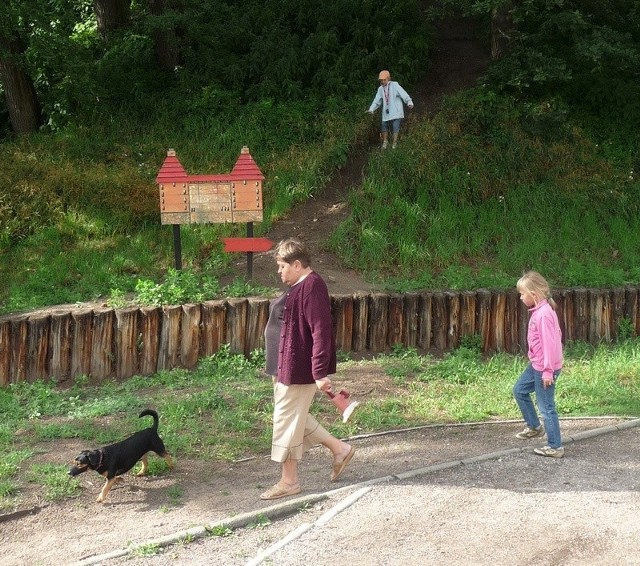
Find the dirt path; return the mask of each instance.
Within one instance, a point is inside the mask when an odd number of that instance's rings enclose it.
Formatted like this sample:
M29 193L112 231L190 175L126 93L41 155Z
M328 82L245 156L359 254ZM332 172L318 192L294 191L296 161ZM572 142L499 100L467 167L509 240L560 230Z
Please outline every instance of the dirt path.
M637 428L607 435L572 445L565 461L554 461L519 452L389 484L375 485L352 505L325 523L321 521L270 557L276 566L293 566L309 563L331 566L338 554L342 564L398 566L411 565L421 566L450 564L475 566L486 563L494 566L543 565L640 565L640 518L637 512L640 496L635 453L640 434Z
M179 461L175 470L164 477L144 479L128 476L125 484L113 489L105 505L93 502L103 478L86 476L84 494L76 501L43 507L36 513L0 523L1 563L5 566L107 563L106 555L113 555L108 565L187 564L242 565L306 523L315 527L275 554L270 563L278 566L311 563L319 566L335 564L336 553L342 557L340 563L361 565L490 564L509 566L531 564L640 564L640 515L636 514L640 499L640 428L637 421L591 419L561 421L567 456L560 461L534 456L530 450L541 442L515 439L522 423L514 422L429 427L379 436L367 436L350 440L358 451L340 483L329 483L331 457L321 448L314 448L301 463L302 493L298 499L274 503L291 508L295 514L286 520L260 521L260 514L274 508L273 502L262 502L257 495L278 476L277 467L266 456L233 464ZM224 537L212 536L190 541L174 536L193 527L211 525L246 512L245 526ZM323 525L315 523L355 491L370 486L371 491ZM131 545L145 545L151 556L128 555ZM151 544L167 537L179 544L153 549ZM599 432L595 437L579 438L586 431ZM309 503L325 492L328 497L314 504Z
M327 238L349 215L346 197L350 189L360 184L371 151L377 150L377 135L373 135L371 146L350 155L346 164L332 179L321 194L295 207L287 217L274 225L265 236L275 242L288 237L297 237L306 242L311 249L314 268L325 278L331 294L349 294L359 291L373 291L378 287L353 270L346 268L337 256L326 249ZM406 120L405 128L409 131L413 123L426 119L437 111L444 96L475 85L478 78L487 67L489 59L487 47L479 40L480 34L475 23L459 19L445 19L437 24L437 28L440 39L430 55L430 69L424 81L410 92L416 106ZM256 283L271 287L279 287L280 283L271 253L254 254L253 269L253 279ZM246 273L246 261L243 257L236 262L233 277L244 277Z

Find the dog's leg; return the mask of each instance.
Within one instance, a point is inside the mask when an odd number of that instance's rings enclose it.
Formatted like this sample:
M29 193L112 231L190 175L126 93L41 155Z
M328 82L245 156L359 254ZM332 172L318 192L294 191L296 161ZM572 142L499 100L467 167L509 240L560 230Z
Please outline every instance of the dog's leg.
M136 476L143 476L147 473L148 467L148 458L147 454L146 454L142 456L140 460L142 464L140 471L136 473Z
M174 465L173 462L171 455L169 453L165 453L162 457L163 457L169 468L172 469Z
M102 489L101 492L96 500L96 502L98 502L103 503L106 498L109 492L114 484L117 480L117 478L116 478L109 479L108 478Z

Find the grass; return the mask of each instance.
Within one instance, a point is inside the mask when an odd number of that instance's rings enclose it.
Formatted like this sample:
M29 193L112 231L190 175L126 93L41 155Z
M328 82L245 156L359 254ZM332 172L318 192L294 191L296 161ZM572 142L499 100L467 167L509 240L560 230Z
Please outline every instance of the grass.
M233 530L227 526L223 524L219 525L216 525L209 529L209 533L211 536L220 537L227 537L233 535Z
M132 556L144 558L145 557L151 557L159 555L162 553L162 547L158 544L154 543L150 543L136 546L131 552Z
M75 478L69 478L67 473L68 469L66 466L49 464L35 464L30 467L29 481L33 483L40 484L44 487L44 499L48 501L58 501L79 495L81 492L80 481Z
M623 236L640 231L637 201L640 183L634 169L640 135L627 139L628 146L615 139L614 128L592 131L578 122L567 122L547 141L525 129L526 110L510 108L507 99L501 99L487 125L479 125L474 117L474 101L481 97L481 90L461 93L446 100L442 111L430 120L416 122L397 151L372 153L362 185L350 195L352 215L331 238L331 247L354 268L377 273L391 289L447 288L464 289L511 287L522 271L534 267L559 286L614 286L640 282L638 243Z
M12 166L0 170L0 185L7 193L0 200L0 314L57 304L112 299L116 303L134 294L140 281L148 294L163 282L175 264L172 227L159 225L156 176L169 147L174 147L185 169L193 175L230 172L244 144L268 180L264 187L265 221L255 225L255 236L259 236L294 205L318 193L336 168L343 165L367 119L351 119L362 101L358 99L318 116L318 120L292 120L292 113L309 116L317 114L313 103L300 103L295 109L289 105L250 105L221 125L202 124L202 132L176 128L175 120L160 114L140 130L124 116L115 139L112 119L94 123L91 133L74 127L56 134L35 135L4 142L1 148ZM221 278L227 275L232 257L222 251L221 237L244 235L245 225L186 225L181 227L183 270L200 279L199 292L210 298L264 293L264 289L246 288L240 282L228 288L215 288ZM177 299L165 295L159 299L166 302Z
M544 273L554 286L611 286L640 283L640 179L637 173L638 132L616 135L616 123L595 126L575 116L551 131L538 136L525 127L532 117L506 97L498 97L487 107L480 88L449 97L437 116L413 123L395 152L371 152L361 185L353 187L348 197L352 214L326 242L343 261L391 290L509 288L524 270L532 267ZM222 251L221 237L240 234L245 226L213 225L181 226L183 274L174 272L172 229L158 224L155 177L169 146L175 148L186 170L192 174L230 170L245 142L266 177L264 189L265 221L255 226L255 236L262 235L295 204L316 196L352 151L366 144L374 123L355 111L369 99L363 95L359 99L322 113L300 102L295 115L314 115L316 119L292 123L289 111L278 105L248 105L220 131L208 123L201 132L177 130L170 141L164 131L172 131L161 115L142 132L130 121L114 135L112 126L97 122L90 136L82 129L18 139L1 144L11 166L0 172L0 183L9 193L0 203L0 222L11 234L0 235L0 314L64 303L103 300L112 306L190 302L230 296L265 295L270 290L252 287L239 280L223 288L219 281L229 277L230 256ZM13 203L20 203L20 210L9 211Z
M43 457L56 452L55 441L78 437L96 446L113 442L147 425L136 417L142 408L153 407L160 413L162 435L176 459L219 460L228 461L268 453L271 440L272 389L270 380L261 376L262 354L256 351L250 360L225 350L203 360L195 371L177 369L146 377L136 376L123 382L111 382L95 388L82 381L64 390L52 382L21 383L0 390L0 411L4 416L0 429L0 508L8 508L18 502L27 481L40 486L43 498L54 501L76 497L80 492L79 483L66 477L66 466L74 454L58 454L54 463ZM340 361L337 380L358 365L389 376L396 393L363 403L346 425L335 418L335 407L319 400L312 411L329 424L331 433L341 437L428 424L488 421L520 418L510 390L526 363L523 357L501 354L484 358L471 338L457 350L441 358L420 355L414 350L397 348L372 360ZM612 345L593 347L583 343L568 344L556 399L560 416L640 416L640 339L634 338ZM150 458L150 474L161 475L167 471L165 460ZM178 485L169 491L171 506L179 505L184 494ZM110 423L103 427L105 417Z

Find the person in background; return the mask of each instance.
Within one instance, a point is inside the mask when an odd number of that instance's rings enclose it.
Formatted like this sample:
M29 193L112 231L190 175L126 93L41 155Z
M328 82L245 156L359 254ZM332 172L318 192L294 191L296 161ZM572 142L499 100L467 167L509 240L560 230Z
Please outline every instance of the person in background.
M261 499L269 500L295 495L301 491L298 475L298 464L304 452L318 443L332 451L333 459L331 481L337 481L355 454L355 448L327 432L309 412L316 391L331 391L331 381L328 376L336 372L336 351L333 331L330 299L325 281L311 268L310 254L306 246L298 240L289 239L279 242L274 253L281 281L290 288L271 303L265 334L266 372L274 378L274 405L271 459L282 464L281 477L276 484L260 495Z
M522 301L529 309L530 315L527 334L529 363L513 388L513 393L526 424L526 428L515 436L521 439L530 439L544 435L546 427L547 445L541 448L535 448L534 453L542 456L562 458L564 454L555 402L556 383L563 364L562 338L557 315L555 311L556 305L552 298L548 282L536 271L528 271L518 281L516 286ZM535 391L537 404L544 420L544 428L540 421L531 398Z
M401 87L399 83L391 80L391 76L388 70L384 70L379 73L379 79L380 85L370 106L368 112L372 114L382 105L381 125L382 149L388 148L388 134L390 129L392 134L392 148L396 149L401 122L404 117L404 109L403 102L409 109L413 109L413 101L406 91Z

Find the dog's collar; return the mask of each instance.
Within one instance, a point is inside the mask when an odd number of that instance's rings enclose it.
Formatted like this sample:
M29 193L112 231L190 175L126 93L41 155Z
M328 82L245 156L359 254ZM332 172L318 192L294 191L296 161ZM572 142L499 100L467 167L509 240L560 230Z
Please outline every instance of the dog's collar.
M100 468L102 464L104 456L104 452L101 450L99 450L100 455L100 459L99 462L97 466L97 468Z

